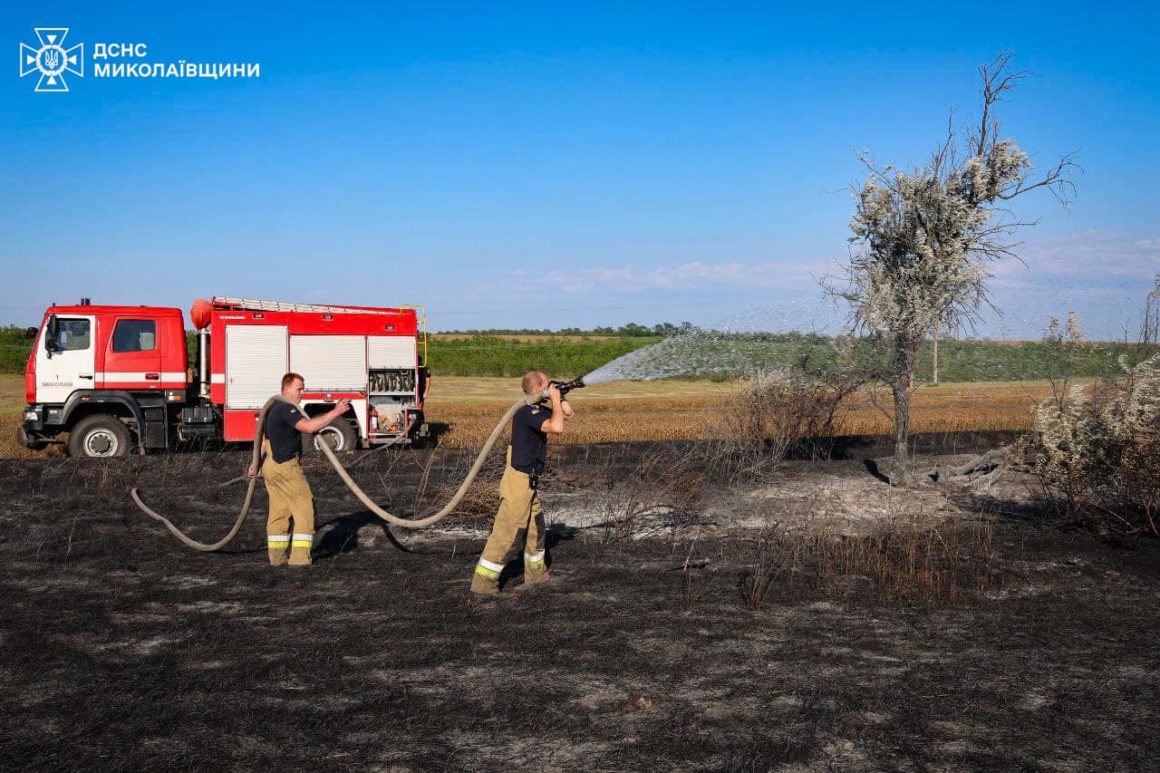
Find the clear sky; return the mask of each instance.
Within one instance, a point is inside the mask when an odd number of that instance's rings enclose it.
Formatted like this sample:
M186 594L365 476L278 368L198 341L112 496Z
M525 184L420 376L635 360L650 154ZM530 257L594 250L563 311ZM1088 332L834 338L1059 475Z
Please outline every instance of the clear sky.
M580 326L669 322L807 330L830 327L842 312L824 302L814 280L846 255L852 186L861 183L857 149L869 147L878 160L906 165L922 161L944 134L950 110L964 125L978 114L978 66L1006 49L1031 73L1002 110L1005 131L1043 166L1072 151L1083 169L1069 209L1043 194L1019 202L1015 213L1040 225L1022 234L1024 265L997 265L993 293L1003 317L988 313L981 335L1037 338L1049 315L1078 311L1092 337L1133 337L1160 261L1160 14L1155 3L1088 4L782 3L306 3L254 3L6 3L0 17L13 60L22 42L39 49L34 27L69 27L67 45L85 44L84 78L65 73L70 93L35 93L37 73L21 78L15 66L0 78L0 261L0 323L35 324L44 305L88 296L95 302L182 306L211 295L372 305L427 304L432 329ZM260 78L94 78L94 43L146 43L142 63L260 63Z

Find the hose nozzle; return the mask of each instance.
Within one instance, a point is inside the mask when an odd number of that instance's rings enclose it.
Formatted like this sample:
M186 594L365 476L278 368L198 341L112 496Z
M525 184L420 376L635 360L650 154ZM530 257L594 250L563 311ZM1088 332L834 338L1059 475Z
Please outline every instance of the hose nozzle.
M558 389L562 397L566 395L570 390L586 387L582 377L567 381L567 382L554 380L549 383Z

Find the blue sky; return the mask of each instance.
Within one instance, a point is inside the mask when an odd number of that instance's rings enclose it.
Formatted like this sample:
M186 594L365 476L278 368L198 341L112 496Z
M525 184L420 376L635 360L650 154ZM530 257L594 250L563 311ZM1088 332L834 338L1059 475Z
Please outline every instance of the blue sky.
M992 293L1003 315L988 314L979 332L994 337L1037 337L1050 316L1077 310L1092 337L1131 338L1160 262L1160 62L1160 12L1141 2L1095 12L1090 4L1013 4L983 8L976 20L963 7L757 4L342 3L216 4L61 3L39 11L9 4L0 14L13 59L20 43L37 44L33 27L70 27L68 44L85 43L85 78L72 77L68 94L33 93L37 77L0 76L0 252L6 279L0 291L0 322L31 324L53 300L182 306L215 294L301 301L388 305L426 303L432 328L581 326L671 322L803 330L832 328L845 312L824 302L814 280L846 255L852 186L862 181L856 150L866 147L882 162L919 163L942 137L950 109L963 124L977 115L979 65L1006 49L1029 76L1001 111L1005 131L1044 166L1072 151L1083 168L1069 209L1043 194L1018 202L1016 214L1040 224L1021 235L1024 264L996 265ZM148 44L147 62L257 62L262 75L249 79L94 78L92 56L97 42Z

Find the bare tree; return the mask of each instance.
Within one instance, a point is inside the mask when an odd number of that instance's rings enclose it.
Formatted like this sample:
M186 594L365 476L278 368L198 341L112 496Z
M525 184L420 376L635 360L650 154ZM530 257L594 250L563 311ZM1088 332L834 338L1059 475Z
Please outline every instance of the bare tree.
M982 78L982 114L976 127L960 138L951 115L945 140L925 164L908 171L876 165L865 151L860 158L869 175L862 189L855 191L857 205L851 223L853 249L842 276L822 281L828 292L849 302L855 328L869 333L890 356L881 376L893 390L896 459L892 481L901 482L906 478L910 416L909 401L917 355L923 340L940 325L946 330L972 326L987 299L988 262L1004 257L1017 257L1011 237L1018 229L1035 224L1014 218L1007 203L1037 189L1048 189L1064 206L1073 187L1067 174L1076 168L1069 155L1038 176L1028 156L1012 139L1001 139L996 107L1026 74L1009 71L1011 55L1003 53L979 70Z
M1144 317L1140 336L1142 345L1146 347L1160 342L1160 274L1154 275L1155 287L1147 296L1144 313Z

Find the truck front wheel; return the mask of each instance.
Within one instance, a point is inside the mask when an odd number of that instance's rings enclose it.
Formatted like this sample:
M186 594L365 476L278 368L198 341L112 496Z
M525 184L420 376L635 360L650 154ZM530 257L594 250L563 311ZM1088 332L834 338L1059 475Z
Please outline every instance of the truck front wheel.
M354 450L357 444L358 436L358 430L353 421L344 416L337 419L331 424L316 433L307 439L315 448L319 449L319 444L324 442L328 443L334 452L350 452Z
M102 458L122 457L128 455L130 448L130 435L127 427L118 418L102 415L93 415L84 418L77 423L70 433L68 445L70 455L77 457Z

